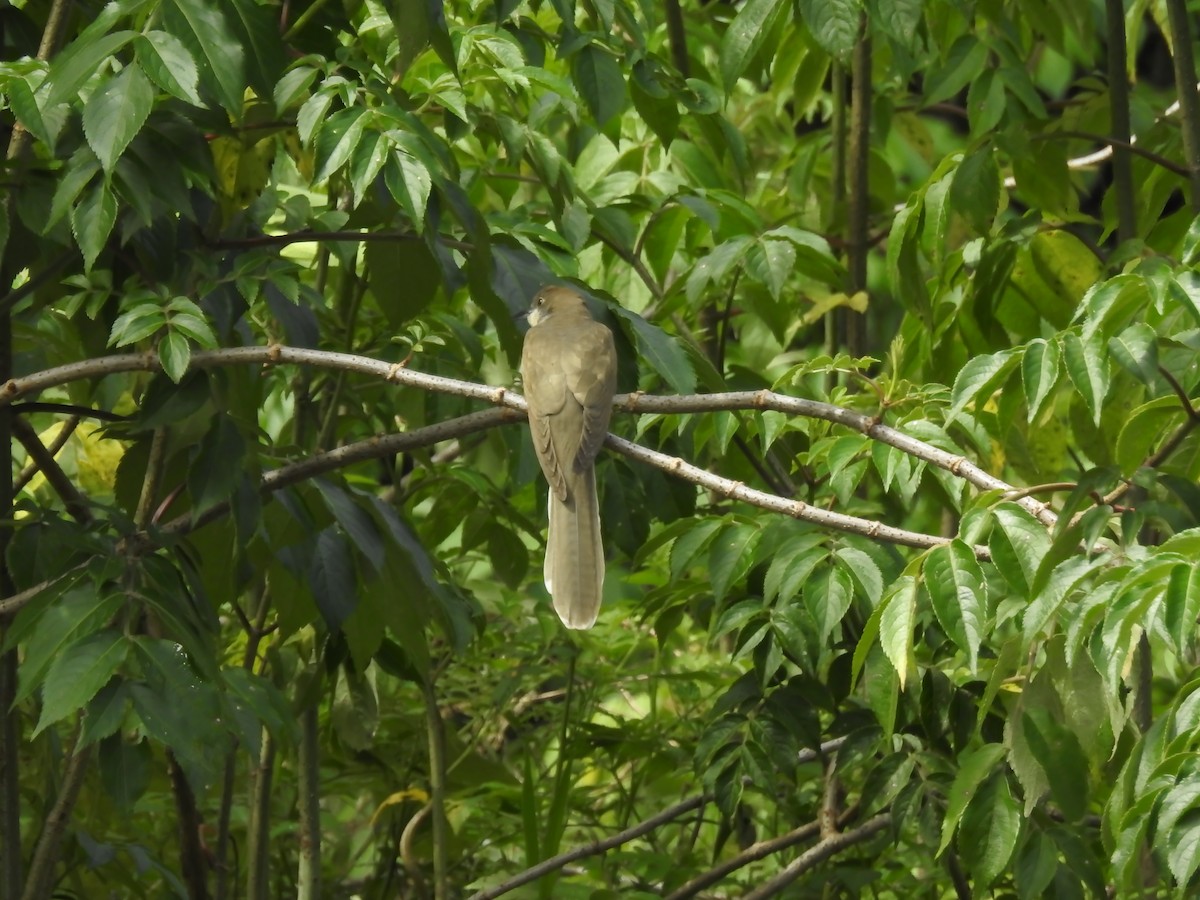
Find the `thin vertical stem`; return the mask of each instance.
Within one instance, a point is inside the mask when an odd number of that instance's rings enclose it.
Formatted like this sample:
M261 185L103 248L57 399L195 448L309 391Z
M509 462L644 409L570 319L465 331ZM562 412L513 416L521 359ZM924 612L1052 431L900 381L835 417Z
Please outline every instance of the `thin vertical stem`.
M47 900L51 895L62 839L80 792L92 754L93 745L77 749L79 731L77 727L67 765L55 802L47 816L31 862L28 878L21 896L22 900Z
M1200 101L1197 94L1197 79L1192 47L1191 31L1186 0L1165 0L1172 40L1176 87L1180 108L1181 128L1184 152L1189 173L1191 210L1195 213L1200 213Z
M852 56L851 117L848 145L849 167L849 185L847 236L849 287L852 294L866 289L867 278L869 187L870 124L872 99L871 86L872 52L864 14L861 21L859 39ZM865 314L847 312L845 346L853 356L863 355L866 350Z
M269 733L264 729L259 759L252 778L252 793L247 842L247 900L268 900L269 896L270 804L272 789L275 745Z
M1106 0L1107 36L1107 55L1111 124L1111 135L1115 142L1113 146L1113 172L1117 217L1117 235L1120 242L1132 239L1136 232L1136 221L1131 154L1128 149L1131 131L1128 81L1126 73L1126 38L1123 0Z
M847 122L849 115L846 74L843 64L834 60L830 72L832 91L830 176L831 184L831 206L828 226L831 233L839 232L844 224L846 185ZM850 312L842 306L829 311L825 317L825 339L826 351L831 357L837 353L846 330L845 318ZM832 372L829 377L830 389L836 383L837 375Z
M300 715L301 730L298 757L298 779L299 857L297 883L297 900L320 900L321 851L321 832L319 778L320 752L318 738L318 714L317 699L306 704Z
M445 809L446 789L446 757L444 724L439 711L433 674L431 673L423 682L427 722L430 777L430 795L433 835L434 891L435 900L448 900L448 826Z

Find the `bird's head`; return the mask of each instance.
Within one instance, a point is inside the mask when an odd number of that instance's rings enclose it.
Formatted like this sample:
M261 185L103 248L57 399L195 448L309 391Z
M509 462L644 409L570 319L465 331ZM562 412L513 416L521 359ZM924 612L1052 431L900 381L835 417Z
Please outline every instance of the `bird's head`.
M529 325L533 327L555 315L582 315L590 317L585 301L579 293L570 288L559 286L548 286L540 290L534 297L527 315Z

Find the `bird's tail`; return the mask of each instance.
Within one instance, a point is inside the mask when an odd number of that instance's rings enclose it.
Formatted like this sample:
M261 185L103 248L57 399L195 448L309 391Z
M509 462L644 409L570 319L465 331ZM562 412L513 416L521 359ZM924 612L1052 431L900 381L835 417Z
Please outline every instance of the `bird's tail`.
M569 629L590 629L597 617L601 601L605 568L594 467L588 465L583 472L574 473L568 502L560 501L552 489L549 493L549 520L547 550L544 566L544 582L551 595L556 613Z

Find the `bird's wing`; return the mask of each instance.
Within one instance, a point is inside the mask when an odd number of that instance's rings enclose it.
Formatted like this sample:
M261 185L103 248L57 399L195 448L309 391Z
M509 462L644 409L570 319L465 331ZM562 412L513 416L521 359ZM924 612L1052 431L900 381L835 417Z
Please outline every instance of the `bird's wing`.
M569 494L568 482L560 459L570 458L563 451L560 429L552 420L560 417L568 403L574 404L567 387L562 367L551 347L541 346L544 342L536 327L527 335L523 349L521 369L524 389L529 411L529 419L534 448L544 474L554 493L561 501L566 502Z
M576 471L581 471L593 462L607 434L612 412L612 400L616 389L617 360L611 332L607 327L597 322L590 321L581 327L575 344L577 353L572 354L566 376L567 383L573 398L579 405L582 411L580 440L573 464Z

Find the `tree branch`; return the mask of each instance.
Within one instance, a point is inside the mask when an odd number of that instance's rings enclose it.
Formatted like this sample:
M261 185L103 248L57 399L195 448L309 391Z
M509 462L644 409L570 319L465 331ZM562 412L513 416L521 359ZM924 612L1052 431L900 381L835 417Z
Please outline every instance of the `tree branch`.
M764 390L755 392L731 392L700 395L658 396L636 393L614 397L615 408L628 412L689 413L744 409L773 410L796 416L819 419L844 426L950 472L980 490L1013 491L1014 486L994 477L959 454L947 452L881 423L877 417L827 403L788 396ZM508 388L483 385L415 371L404 366L353 354L272 345L229 348L193 353L191 364L196 370L243 364L275 365L284 364L312 365L368 374L396 384L476 399L525 413L525 399ZM160 364L153 350L140 353L115 355L80 361L7 381L0 386L0 408L20 397L76 380L129 371L159 371ZM1045 526L1052 527L1057 519L1049 506L1026 496L1017 501ZM454 438L475 429L469 428L446 436Z
M891 824L891 813L881 813L855 829L842 832L822 841L799 856L776 876L744 895L742 900L767 900L778 895L781 890L801 875L815 866L845 849L868 839Z
M654 830L660 826L708 803L710 799L705 795L698 795L671 806L651 818L607 838L578 847L541 862L500 884L471 895L469 900L491 900L560 868L573 861L602 853L626 843Z

